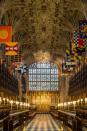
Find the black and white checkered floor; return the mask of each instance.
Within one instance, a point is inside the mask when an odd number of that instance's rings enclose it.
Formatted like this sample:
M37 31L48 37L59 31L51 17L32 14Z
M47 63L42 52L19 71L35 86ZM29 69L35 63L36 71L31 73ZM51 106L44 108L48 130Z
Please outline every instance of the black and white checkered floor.
M33 120L28 124L29 125L22 130L25 131L69 131L67 128L62 125L59 121L55 121L50 114L37 114Z

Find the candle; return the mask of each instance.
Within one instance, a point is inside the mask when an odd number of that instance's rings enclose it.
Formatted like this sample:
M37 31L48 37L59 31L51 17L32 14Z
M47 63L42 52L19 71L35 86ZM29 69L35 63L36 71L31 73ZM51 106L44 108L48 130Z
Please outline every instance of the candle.
M19 102L17 101L16 100L17 109L18 111L18 106Z
M1 97L0 96L0 105L2 101Z
M7 99L3 98L4 104L5 106L5 100Z
M12 100L10 101L11 105L11 110L12 112L13 101Z

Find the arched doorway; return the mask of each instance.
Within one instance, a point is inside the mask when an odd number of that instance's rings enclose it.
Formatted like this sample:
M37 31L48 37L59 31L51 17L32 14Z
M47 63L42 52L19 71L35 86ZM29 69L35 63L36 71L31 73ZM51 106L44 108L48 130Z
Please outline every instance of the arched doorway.
M58 101L58 82L59 84L58 79L58 66L53 63L49 62L36 62L29 66L29 95L30 103L33 104L37 105L38 109L38 111L44 111L44 112L48 111L50 106L53 105L57 105Z

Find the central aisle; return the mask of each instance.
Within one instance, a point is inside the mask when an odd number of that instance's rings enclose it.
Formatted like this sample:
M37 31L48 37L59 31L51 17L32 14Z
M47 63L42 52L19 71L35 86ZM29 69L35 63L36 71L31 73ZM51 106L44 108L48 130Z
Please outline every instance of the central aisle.
M56 123L55 121L50 114L37 114L33 120L28 124L27 128L22 131L69 131L64 128L66 127L61 126L63 125L58 122Z

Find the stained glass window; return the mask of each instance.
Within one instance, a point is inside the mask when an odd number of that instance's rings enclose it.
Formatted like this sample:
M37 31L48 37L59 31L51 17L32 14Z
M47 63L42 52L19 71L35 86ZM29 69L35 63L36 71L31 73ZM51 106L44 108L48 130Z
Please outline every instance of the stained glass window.
M49 62L44 63L40 62L36 63L33 63L33 64L29 66L29 90L32 91L54 91L58 90L58 69L57 65L54 64Z

